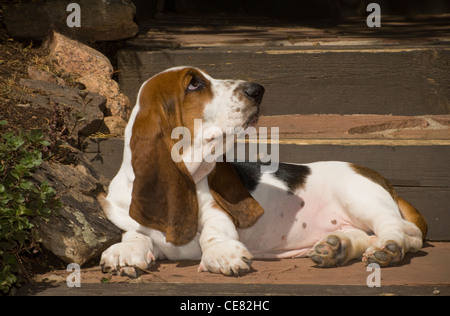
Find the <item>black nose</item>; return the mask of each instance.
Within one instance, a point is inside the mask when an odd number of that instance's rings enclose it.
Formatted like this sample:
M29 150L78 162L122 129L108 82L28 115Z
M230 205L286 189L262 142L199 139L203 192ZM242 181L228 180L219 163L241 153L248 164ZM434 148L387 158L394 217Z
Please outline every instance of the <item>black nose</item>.
M244 89L244 91L245 95L249 98L254 99L259 102L262 100L263 95L265 91L264 87L258 84L253 83L249 83Z

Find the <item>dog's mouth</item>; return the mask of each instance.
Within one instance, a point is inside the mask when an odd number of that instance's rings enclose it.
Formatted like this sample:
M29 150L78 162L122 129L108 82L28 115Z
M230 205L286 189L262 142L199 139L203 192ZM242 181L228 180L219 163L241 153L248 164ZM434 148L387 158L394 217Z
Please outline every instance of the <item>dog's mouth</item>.
M244 133L248 132L246 130L250 127L255 127L258 122L259 118L259 111L260 110L256 111L250 115L242 126L243 130L237 134L239 138L240 133L244 132ZM226 131L223 131L223 133L220 133L214 134L204 139L207 143L209 143L220 139L225 140L228 136ZM238 132L240 128L235 128L231 130ZM232 134L230 135L234 135L236 134Z
M217 140L222 139L222 140L226 138L226 133L225 133L218 135L214 135L208 138L206 138L206 143L210 143Z
M250 115L246 121L246 123L244 125L244 129L247 129L249 127L255 127L259 119L259 111L256 111L256 112Z

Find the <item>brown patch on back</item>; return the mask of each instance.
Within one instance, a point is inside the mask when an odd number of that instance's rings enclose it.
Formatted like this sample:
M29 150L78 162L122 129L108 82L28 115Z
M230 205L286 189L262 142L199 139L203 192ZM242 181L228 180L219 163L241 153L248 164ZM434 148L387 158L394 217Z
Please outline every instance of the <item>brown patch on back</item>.
M398 205L401 213L404 219L414 224L421 230L423 239L425 239L428 230L428 226L424 217L420 214L416 208L406 201L399 197L398 198Z
M400 197L398 195L395 191L393 186L383 177L377 172L369 168L361 166L354 164L350 164L351 168L357 173L367 178L383 187L392 197L394 201L396 201L398 205L400 213L404 219L414 224L421 230L423 238L424 240L427 233L428 227L426 222L423 216L419 213L417 209L409 203Z
M388 180L387 180L377 172L375 170L362 166L355 164L350 164L350 167L357 173L369 179L375 183L381 186L391 195L395 202L398 198L397 192L396 194L394 187L390 184Z

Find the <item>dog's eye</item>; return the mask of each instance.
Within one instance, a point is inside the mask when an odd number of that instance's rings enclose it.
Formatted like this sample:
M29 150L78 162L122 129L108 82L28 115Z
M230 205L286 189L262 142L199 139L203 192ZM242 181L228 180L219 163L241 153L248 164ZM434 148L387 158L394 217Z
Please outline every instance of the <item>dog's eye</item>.
M203 87L204 85L198 78L194 77L193 77L187 89L189 91L194 91L198 89Z

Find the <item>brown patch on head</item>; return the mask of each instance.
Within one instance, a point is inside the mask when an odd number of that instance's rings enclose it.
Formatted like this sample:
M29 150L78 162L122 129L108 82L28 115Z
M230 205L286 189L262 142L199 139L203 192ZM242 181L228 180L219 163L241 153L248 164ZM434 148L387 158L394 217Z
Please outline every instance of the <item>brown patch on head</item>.
M170 125L175 125L182 121L181 118L181 111L178 109L184 98L184 91L182 87L182 81L184 69L182 70L165 72L157 75L150 79L142 88L139 100L140 111L137 116L136 120L140 117L148 116L157 114L166 116ZM135 122L134 127L136 126L136 121Z
M182 113L184 126L185 126L190 130L192 138L194 135L194 119L202 119L205 106L210 103L214 96L211 88L211 84L198 69L189 69L184 77L183 86L185 89L185 97L182 106ZM190 90L189 87L198 87L194 90Z
M172 128L183 126L189 129L193 138L194 132L194 119L202 119L205 106L212 100L213 96L211 88L211 84L198 69L192 68L184 68L161 73L152 78L142 89L139 102L141 108L140 113L145 111L154 110L155 98L162 102L165 114L170 116L169 121ZM198 88L194 90L189 89L191 83L198 84Z
M357 173L369 179L375 183L381 186L391 195L395 202L396 200L397 202L398 196L396 192L395 192L394 188L389 182L389 181L379 174L379 173L372 169L362 166L355 164L350 164L350 167Z

